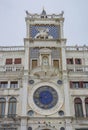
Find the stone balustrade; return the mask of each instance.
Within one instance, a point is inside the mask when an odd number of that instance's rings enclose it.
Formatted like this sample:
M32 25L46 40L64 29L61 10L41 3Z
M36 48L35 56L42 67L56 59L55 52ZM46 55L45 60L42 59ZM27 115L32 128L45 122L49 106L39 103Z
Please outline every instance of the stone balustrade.
M70 72L88 72L88 66L86 65L67 65L67 70Z
M52 15L46 14L46 18L50 18L48 19L54 18L55 19L64 17L63 16L64 12L63 11L59 14L50 14ZM33 19L38 18L36 19L41 19L39 18L43 15L39 14L32 14L27 11L26 10L27 18Z
M22 71L23 70L23 66L21 65L3 65L5 66L0 66L0 72L11 72Z
M21 65L3 65L5 66L0 66L0 72L12 72L21 71L25 68ZM88 72L88 65L67 65L67 71L72 72ZM40 72L42 68L42 72L43 70L47 71L48 68L44 69L44 68L39 67L37 68L33 70L32 69L32 73L34 73L38 71L39 72ZM53 71L55 72L59 70L55 69ZM50 66L49 71L53 69L51 68Z
M86 45L82 46L66 46L66 51L88 51L88 46L84 46Z
M24 46L0 46L0 51L23 51L24 50Z
M24 46L0 46L0 51L23 51L25 49ZM88 46L66 46L66 51L86 51L84 50L88 51Z

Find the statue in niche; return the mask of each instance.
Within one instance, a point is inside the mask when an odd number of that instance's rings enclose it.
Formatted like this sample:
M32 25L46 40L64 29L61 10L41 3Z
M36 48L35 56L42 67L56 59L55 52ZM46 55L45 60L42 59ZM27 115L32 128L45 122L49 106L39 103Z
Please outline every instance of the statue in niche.
M53 39L53 36L49 35L49 29L47 28L42 27L37 29L38 31L38 32L35 37L35 38L40 39Z

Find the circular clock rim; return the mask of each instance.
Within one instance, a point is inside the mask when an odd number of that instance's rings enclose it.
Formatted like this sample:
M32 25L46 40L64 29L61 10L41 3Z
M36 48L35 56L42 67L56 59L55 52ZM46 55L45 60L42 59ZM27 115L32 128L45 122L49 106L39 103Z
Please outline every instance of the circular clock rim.
M35 84L29 92L28 99L28 103L31 108L36 112L42 115L50 115L59 111L57 110L61 110L60 109L63 104L63 97L61 92L58 87L58 86L55 85L55 84L47 82L43 82L41 83ZM55 89L58 95L59 99L57 102L57 104L50 109L43 109L37 106L34 101L33 96L35 91L40 87L42 86L49 86Z
M33 95L33 98L36 105L44 110L45 109L46 110L51 109L56 105L59 98L56 90L50 86L46 85L42 86L40 86L40 87L36 89ZM54 98L55 96L55 100Z

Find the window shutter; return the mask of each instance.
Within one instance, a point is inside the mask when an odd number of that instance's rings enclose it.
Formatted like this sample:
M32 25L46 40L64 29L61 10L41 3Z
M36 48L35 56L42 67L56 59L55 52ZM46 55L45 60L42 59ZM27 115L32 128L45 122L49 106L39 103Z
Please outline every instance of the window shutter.
M72 64L74 64L73 61L73 57L72 60Z
M82 64L82 59L80 59L80 64Z
M69 59L67 59L67 64L69 64Z
M85 104L86 102L88 105L88 96L85 100Z
M85 105L86 113L86 117L88 117L88 96L85 100Z
M83 117L83 112L82 101L79 97L74 99L75 112L76 117Z
M55 68L59 68L59 60L53 60L53 65Z
M37 60L32 60L32 69L36 68L37 66Z
M21 64L21 58L15 58L14 63L15 64Z
M75 64L77 64L77 59L75 59Z
M80 88L83 88L83 82L81 81L78 83L80 84Z
M82 59L78 58L79 59L75 59L75 64L82 64Z
M12 58L8 59L6 59L6 64L12 64Z

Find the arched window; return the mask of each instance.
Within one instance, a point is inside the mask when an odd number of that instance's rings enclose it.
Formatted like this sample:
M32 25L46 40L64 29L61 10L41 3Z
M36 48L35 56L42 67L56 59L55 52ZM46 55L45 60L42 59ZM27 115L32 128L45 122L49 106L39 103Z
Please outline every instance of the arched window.
M86 115L88 118L88 98L86 98L85 101L85 103Z
M16 106L17 102L16 98L12 97L14 98L10 98L9 101L8 116L11 117L15 117L16 115Z
M75 98L74 102L75 110L75 116L78 117L83 117L83 113L82 102L80 98Z
M6 100L4 98L0 98L0 117L4 117L5 115L5 110Z

